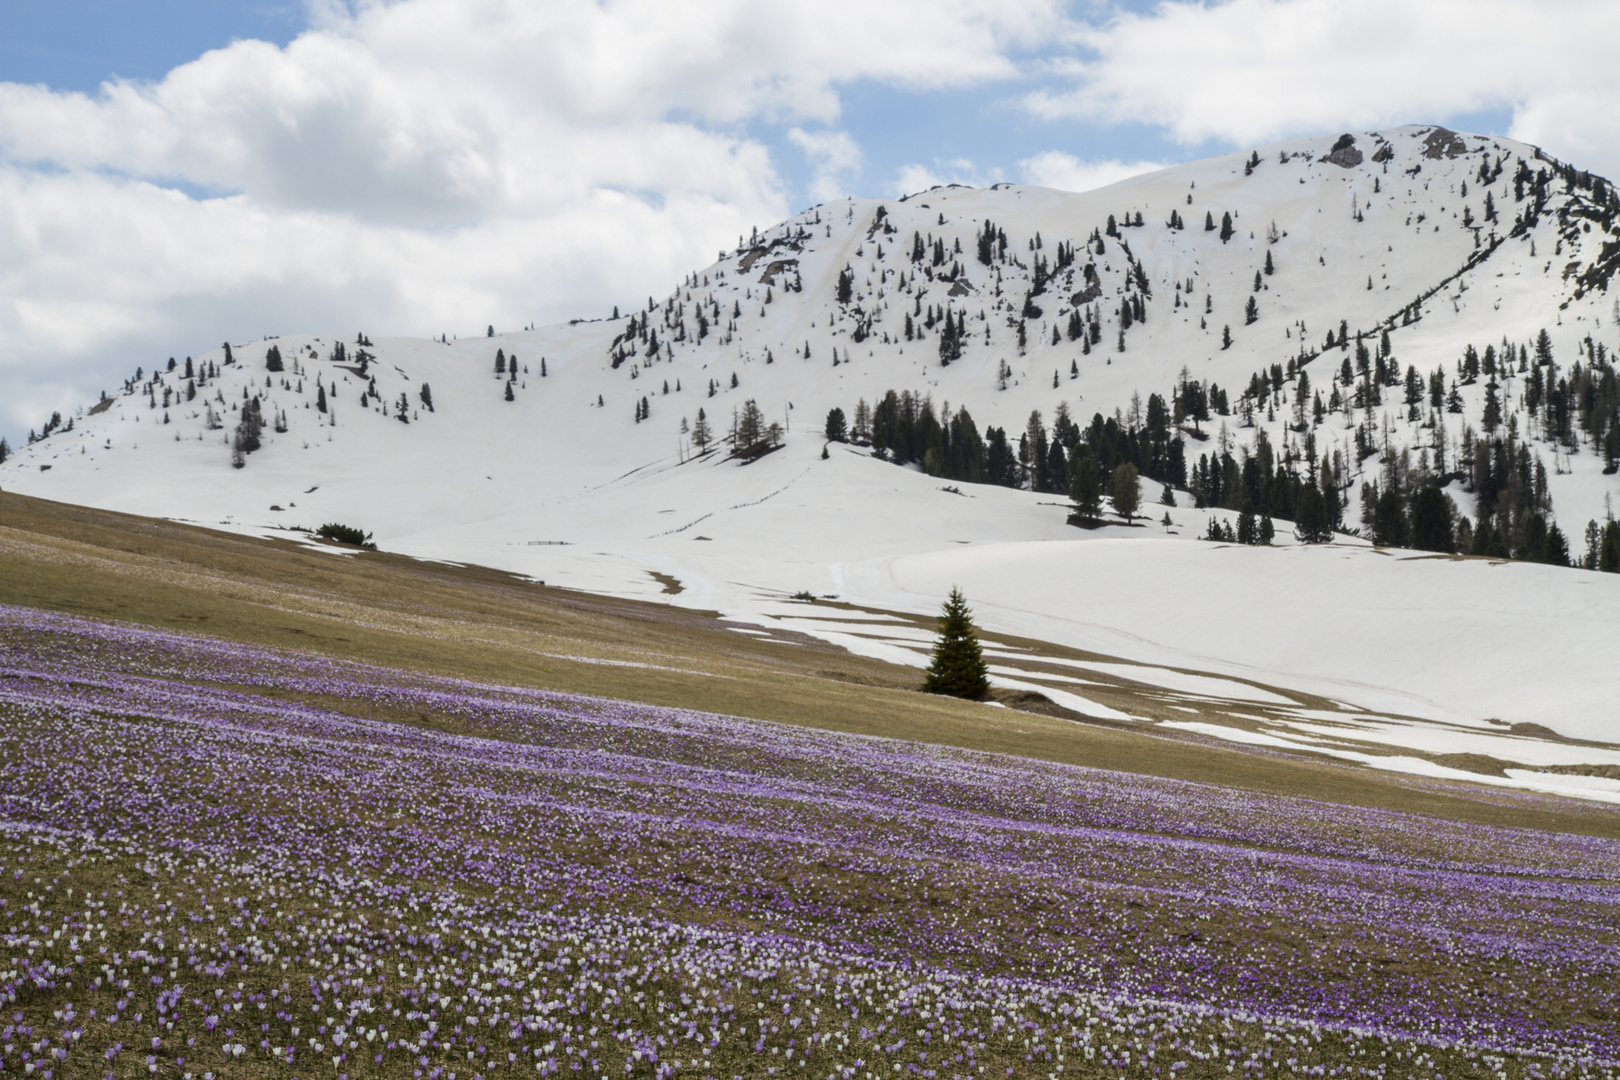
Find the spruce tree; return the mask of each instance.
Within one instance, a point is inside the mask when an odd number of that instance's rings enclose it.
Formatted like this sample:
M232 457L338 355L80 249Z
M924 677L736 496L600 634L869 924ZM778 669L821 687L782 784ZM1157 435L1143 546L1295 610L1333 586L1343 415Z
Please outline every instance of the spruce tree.
M1374 507L1373 522L1373 544L1382 547L1397 547L1406 545L1407 518L1403 512L1402 500L1398 492L1391 486L1381 492Z
M1600 572L1620 573L1620 522L1609 520L1603 527L1599 546L1597 568Z
M1417 493L1413 501L1411 516L1411 542L1414 549L1435 552L1450 553L1455 551L1452 521L1453 509L1449 499L1440 489L1431 485L1424 485Z
M1307 482L1302 483L1295 508L1295 538L1303 543L1314 544L1329 542L1332 538L1332 523L1322 494L1316 485L1307 478Z
M834 407L829 411L826 421L825 436L828 441L845 442L847 437L847 424L845 415L841 407Z
M1570 565L1570 554L1567 540L1561 530L1556 524L1552 524L1548 530L1543 551L1542 561L1551 565L1566 566Z
M969 610L960 589L954 587L943 607L938 636L923 687L925 692L965 698L982 698L989 690L988 673Z
M1246 500L1239 513L1236 536L1237 543L1245 545L1252 545L1256 543L1256 522L1251 502Z

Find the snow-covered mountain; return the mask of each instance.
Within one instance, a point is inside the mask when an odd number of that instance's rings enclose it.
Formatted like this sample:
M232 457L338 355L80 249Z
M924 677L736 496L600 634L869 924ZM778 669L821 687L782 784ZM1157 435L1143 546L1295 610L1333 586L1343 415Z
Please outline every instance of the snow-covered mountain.
M605 320L436 342L327 332L244 344L150 366L0 465L0 487L32 495L255 532L345 522L372 531L385 549L504 567L577 588L662 596L651 570L683 582L675 600L768 617L764 599L803 589L850 596L875 561L919 556L1030 541L1147 542L1142 528L1072 529L1061 460L1090 445L1106 467L1124 459L1182 489L1160 507L1160 481L1143 488L1157 559L1249 507L1272 517L1284 545L1305 484L1324 492L1341 528L1370 534L1380 495L1408 528L1415 493L1439 485L1462 517L1495 510L1488 554L1545 554L1550 523L1578 561L1620 482L1613 350L1620 345L1620 306L1608 283L1620 260L1620 201L1608 184L1510 140L1413 127L1285 142L1164 170L1082 194L1027 187L939 188L898 200L850 200L818 206L741 242L673 291ZM1533 720L1604 717L1617 686L1599 677L1551 710L1539 685L1490 696L1467 674L1434 679L1438 664L1408 680L1362 679L1412 697L1393 711ZM1582 599L1620 579L1526 566L1515 580ZM1415 604L1454 605L1469 570L1401 577ZM1181 643L1165 652L1293 675L1241 650ZM1304 595L1349 572L1343 562L1290 556ZM237 456L232 444L246 406L263 419L259 448ZM832 408L863 438L822 448ZM1050 437L1065 453L1017 468L1018 451ZM1122 614L1116 653L1144 644ZM986 472L1045 492L975 484ZM1355 636L1378 631L1347 617L1335 632ZM871 437L906 469L872 456ZM995 463L997 428L1011 458ZM1310 678L1349 678L1328 664ZM1366 548L1341 532L1334 549ZM1612 619L1597 636L1616 643Z

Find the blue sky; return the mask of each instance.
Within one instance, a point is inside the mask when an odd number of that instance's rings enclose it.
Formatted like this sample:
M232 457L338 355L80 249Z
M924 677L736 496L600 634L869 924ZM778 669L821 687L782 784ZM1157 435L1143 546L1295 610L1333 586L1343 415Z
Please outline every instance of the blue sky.
M44 83L55 89L94 92L103 80L114 77L155 80L204 52L240 38L257 38L285 45L306 25L303 4L222 0L6 0L0 7L0 81Z
M1607 176L1620 174L1620 30L1609 0L1424 0L827 0L0 0L0 434L14 442L56 408L69 413L140 364L277 332L453 333L594 315L667 288L753 227L765 227L812 203L851 194L886 198L945 180L1093 187L1154 167L1287 137L1423 122L1524 139Z

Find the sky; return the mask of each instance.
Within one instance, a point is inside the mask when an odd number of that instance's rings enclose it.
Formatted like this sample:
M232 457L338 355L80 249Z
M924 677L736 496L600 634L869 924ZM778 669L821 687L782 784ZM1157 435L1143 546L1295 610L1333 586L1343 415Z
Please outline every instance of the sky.
M1019 182L1082 190L1166 165L1295 136L1421 123L1523 139L1603 176L1620 177L1620 25L1609 0L1232 0L1113 3L1103 0L95 0L0 0L0 432L14 447L58 409L67 417L144 366L274 334L458 335L601 315L660 294L745 234L814 204L848 196L893 197L943 182Z

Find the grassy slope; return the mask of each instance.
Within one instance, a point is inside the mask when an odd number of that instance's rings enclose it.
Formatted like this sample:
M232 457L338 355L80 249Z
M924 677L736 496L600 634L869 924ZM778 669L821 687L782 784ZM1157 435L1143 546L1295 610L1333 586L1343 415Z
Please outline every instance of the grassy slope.
M1419 780L1331 762L1144 733L921 695L915 670L853 656L813 640L782 641L734 633L712 615L543 587L484 568L445 566L374 552L340 558L289 542L261 540L0 493L0 602L113 619L476 679L677 706L843 731L921 741L1475 822L1620 837L1620 817L1607 808L1468 785Z

